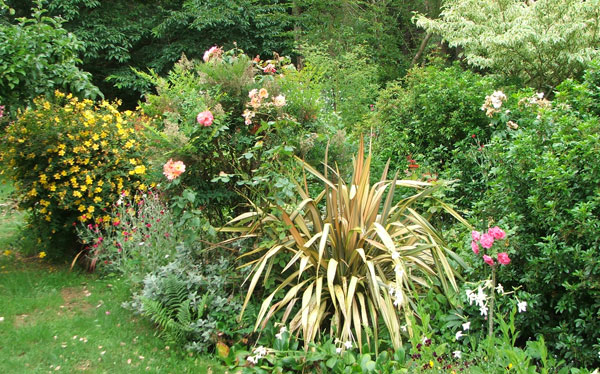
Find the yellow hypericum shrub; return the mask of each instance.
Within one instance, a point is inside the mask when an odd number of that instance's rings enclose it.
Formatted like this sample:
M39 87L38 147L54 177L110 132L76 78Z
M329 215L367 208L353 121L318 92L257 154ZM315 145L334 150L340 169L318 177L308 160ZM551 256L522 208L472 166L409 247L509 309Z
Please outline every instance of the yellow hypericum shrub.
M117 103L84 101L56 91L53 99L37 98L31 107L19 115L17 120L7 127L1 156L5 163L4 171L10 175L20 196L20 206L31 210L37 223L43 222L52 233L70 226L77 220L84 222L101 221L106 214L103 210L119 199L120 194L128 194L134 189L144 189L143 178L147 170L139 153L140 145L134 124L137 115L131 111L119 112Z

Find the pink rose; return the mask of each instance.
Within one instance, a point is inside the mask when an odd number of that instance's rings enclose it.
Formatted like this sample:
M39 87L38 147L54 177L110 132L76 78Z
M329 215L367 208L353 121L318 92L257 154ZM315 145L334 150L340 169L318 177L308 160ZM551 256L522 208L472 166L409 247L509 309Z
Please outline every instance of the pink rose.
M473 251L476 255L479 254L479 247L476 241L473 240L471 243L471 246Z
M178 177L184 172L185 172L185 166L183 162L181 161L176 161L174 162L171 158L163 167L163 173L169 180L173 180Z
M223 52L222 48L215 46L213 46L208 50L204 52L203 58L204 62L208 62L211 60L220 58Z
M497 258L498 256L498 262L503 265L508 265L511 261L506 252L500 252L502 253L498 253Z
M492 235L494 239L503 239L506 237L506 233L501 229L497 226L496 226L494 227L493 227L488 230L488 234Z
M213 122L214 118L212 112L211 114L210 110L206 110L204 111L199 113L197 117L197 122L202 125L206 127L210 126Z
M473 231L471 232L472 240L475 241L479 241L481 237L481 233L477 231Z
M494 237L491 235L487 233L481 236L480 242L482 247L485 248L491 248L494 242Z
M484 262L491 266L495 265L494 264L494 260L491 257L487 255L483 255L483 258Z

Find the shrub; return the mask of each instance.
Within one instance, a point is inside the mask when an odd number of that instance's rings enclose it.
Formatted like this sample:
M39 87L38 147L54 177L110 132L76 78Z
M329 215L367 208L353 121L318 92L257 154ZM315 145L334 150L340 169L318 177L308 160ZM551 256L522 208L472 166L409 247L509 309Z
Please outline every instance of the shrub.
M309 139L316 143L324 143L323 134L331 132L316 121L320 108L318 92L309 86L311 82L294 69L287 59L277 56L269 61L253 60L238 50L224 51L214 48L204 61L189 61L184 56L165 79L152 74L142 74L157 86L157 94L148 94L142 106L144 113L151 117L157 158L153 161L161 166L170 158L183 161L188 169L171 187L186 186L195 194L194 203L196 209L200 207L216 222L225 218L235 206L244 201L240 194L263 199L280 201L291 193L292 186L287 175L294 172L289 161L294 153L309 155L314 145L304 140ZM212 117L211 121L204 120L209 111Z
M122 195L110 210L110 214L95 224L90 223L84 224L77 230L79 238L86 247L86 253L90 260L92 269L97 267L105 274L110 273L128 277L135 284L140 283L145 276L172 261L176 252L177 247L182 243L183 228L176 228L175 220L171 211L161 200L159 194L155 191L150 190L145 193L139 193L133 199Z
M32 19L20 18L18 24L12 25L4 22L0 23L0 76L0 104L7 106L7 110L14 119L18 109L26 106L38 95L46 95L51 96L55 89L66 89L79 96L93 99L102 94L91 82L91 74L79 70L78 66L81 62L77 55L84 50L83 42L78 41L76 37L63 28L61 19L44 16L45 11L41 7L41 1L36 1L37 6L33 11ZM0 13L4 6L0 3Z
M407 157L429 165L438 171L451 163L454 151L461 152L470 147L471 137L474 134L483 140L489 138L492 130L488 127L489 121L480 109L487 92L493 91L492 80L468 71L464 71L458 66L442 67L434 65L422 68L413 68L403 80L389 84L387 88L381 92L376 107L377 111L373 121L377 138L375 143L378 150L378 158L382 160L390 159L392 169L404 169L408 167Z
M481 165L487 169L489 188L482 200L476 202L474 211L479 220L486 223L492 217L499 218L498 223L514 229L511 242L515 250L510 271L503 273L498 280L506 286L522 283L525 291L531 293L532 307L537 311L520 322L525 337L542 333L556 354L580 365L599 365L598 351L600 347L600 323L598 317L600 306L598 252L600 245L598 234L600 211L599 195L600 167L597 160L600 147L599 118L593 111L595 84L588 81L581 84L570 82L560 86L556 101L550 102L528 92L514 100L510 116L519 129L499 128L492 140L480 155L489 161ZM597 75L591 72L586 75L589 79Z
M161 333L169 343L177 343L189 350L200 352L212 351L216 343L223 342L230 344L230 340L242 332L243 323L238 322L236 318L240 311L242 304L238 286L242 275L234 270L232 261L225 256L220 256L214 252L202 254L198 249L192 250L182 245L170 263L146 275L143 282L143 289L135 295L130 305L134 311L146 315L160 327Z
M306 187L296 186L301 202L292 213L278 207L273 214L265 214L260 210L243 214L232 221L248 225L228 229L236 232L245 231L251 238L259 232L266 236L261 246L241 256L250 259L244 266L251 266L251 279L244 306L248 304L261 277L268 279L271 275L272 264L284 256L291 257L275 290L264 299L256 320L255 329L262 326L280 310L284 310L283 323L290 317L290 331L303 337L305 349L321 333L325 331L343 341L363 345L363 339L377 350L380 334L389 334L389 340L396 349L402 345L401 324L408 323L408 330L412 334L409 322L413 293L431 287L433 279L443 292L450 294L458 288L454 276L456 262L461 263L461 259L445 248L442 236L425 218L414 210L416 201L430 198L435 187L428 183L393 179L387 180L387 169L382 175L380 181L370 186L370 155L365 159L363 144L361 140L351 183L346 184L338 173L326 165L324 175L303 162L305 169L325 184L325 189L315 198L309 197ZM396 186L415 190L415 194L407 197L394 204L392 200ZM451 213L460 218L453 211L442 204Z
M147 170L142 160L136 127L137 116L129 111L122 113L117 110L117 104L104 101L96 104L87 99L82 101L69 95L56 91L52 101L41 98L34 100L33 106L22 113L17 120L9 125L3 139L3 158L8 166L5 170L14 180L16 190L20 197L19 207L30 210L35 230L40 232L49 250L56 252L58 248L54 247L48 239L64 237L72 241L75 221L90 223L109 218L105 210L111 207L122 194L129 195L135 188L146 189L143 178Z

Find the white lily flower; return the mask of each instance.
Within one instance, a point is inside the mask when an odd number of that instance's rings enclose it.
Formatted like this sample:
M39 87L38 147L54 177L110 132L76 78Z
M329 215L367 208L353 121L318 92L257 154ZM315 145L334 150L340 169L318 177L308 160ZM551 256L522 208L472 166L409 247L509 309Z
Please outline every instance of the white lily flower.
M527 304L527 302L525 301L520 301L522 302L518 302L517 306L518 310L519 313L524 312L526 312Z
M463 323L462 326L463 330L465 331L470 329L470 322L465 322L467 323Z

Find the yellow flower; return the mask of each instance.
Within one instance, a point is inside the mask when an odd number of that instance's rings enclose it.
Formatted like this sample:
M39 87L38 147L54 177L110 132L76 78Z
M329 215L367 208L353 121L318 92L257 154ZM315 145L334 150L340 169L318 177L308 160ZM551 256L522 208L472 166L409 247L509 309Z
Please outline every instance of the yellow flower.
M78 208L78 209L80 212L84 212L86 209L84 205L80 205Z
M46 253L43 251L39 253L38 257L41 259L45 257L46 257Z
M74 197L82 197L82 196L81 192L80 192L76 190L77 191L73 191L73 193L72 193Z
M6 256L8 256L13 252L10 250L6 250L2 253Z
M136 166L134 170L136 172L134 173L140 174L144 174L146 170L146 167L143 165L140 165Z
M509 363L508 367L509 371L513 366L513 364L511 363Z
M97 196L92 200L96 203L98 203L102 201L102 198L98 196Z
M433 361L430 360L429 363L429 365L432 369L434 366L434 365Z
M87 210L89 213L93 213L95 211L95 207L93 206L88 206Z

